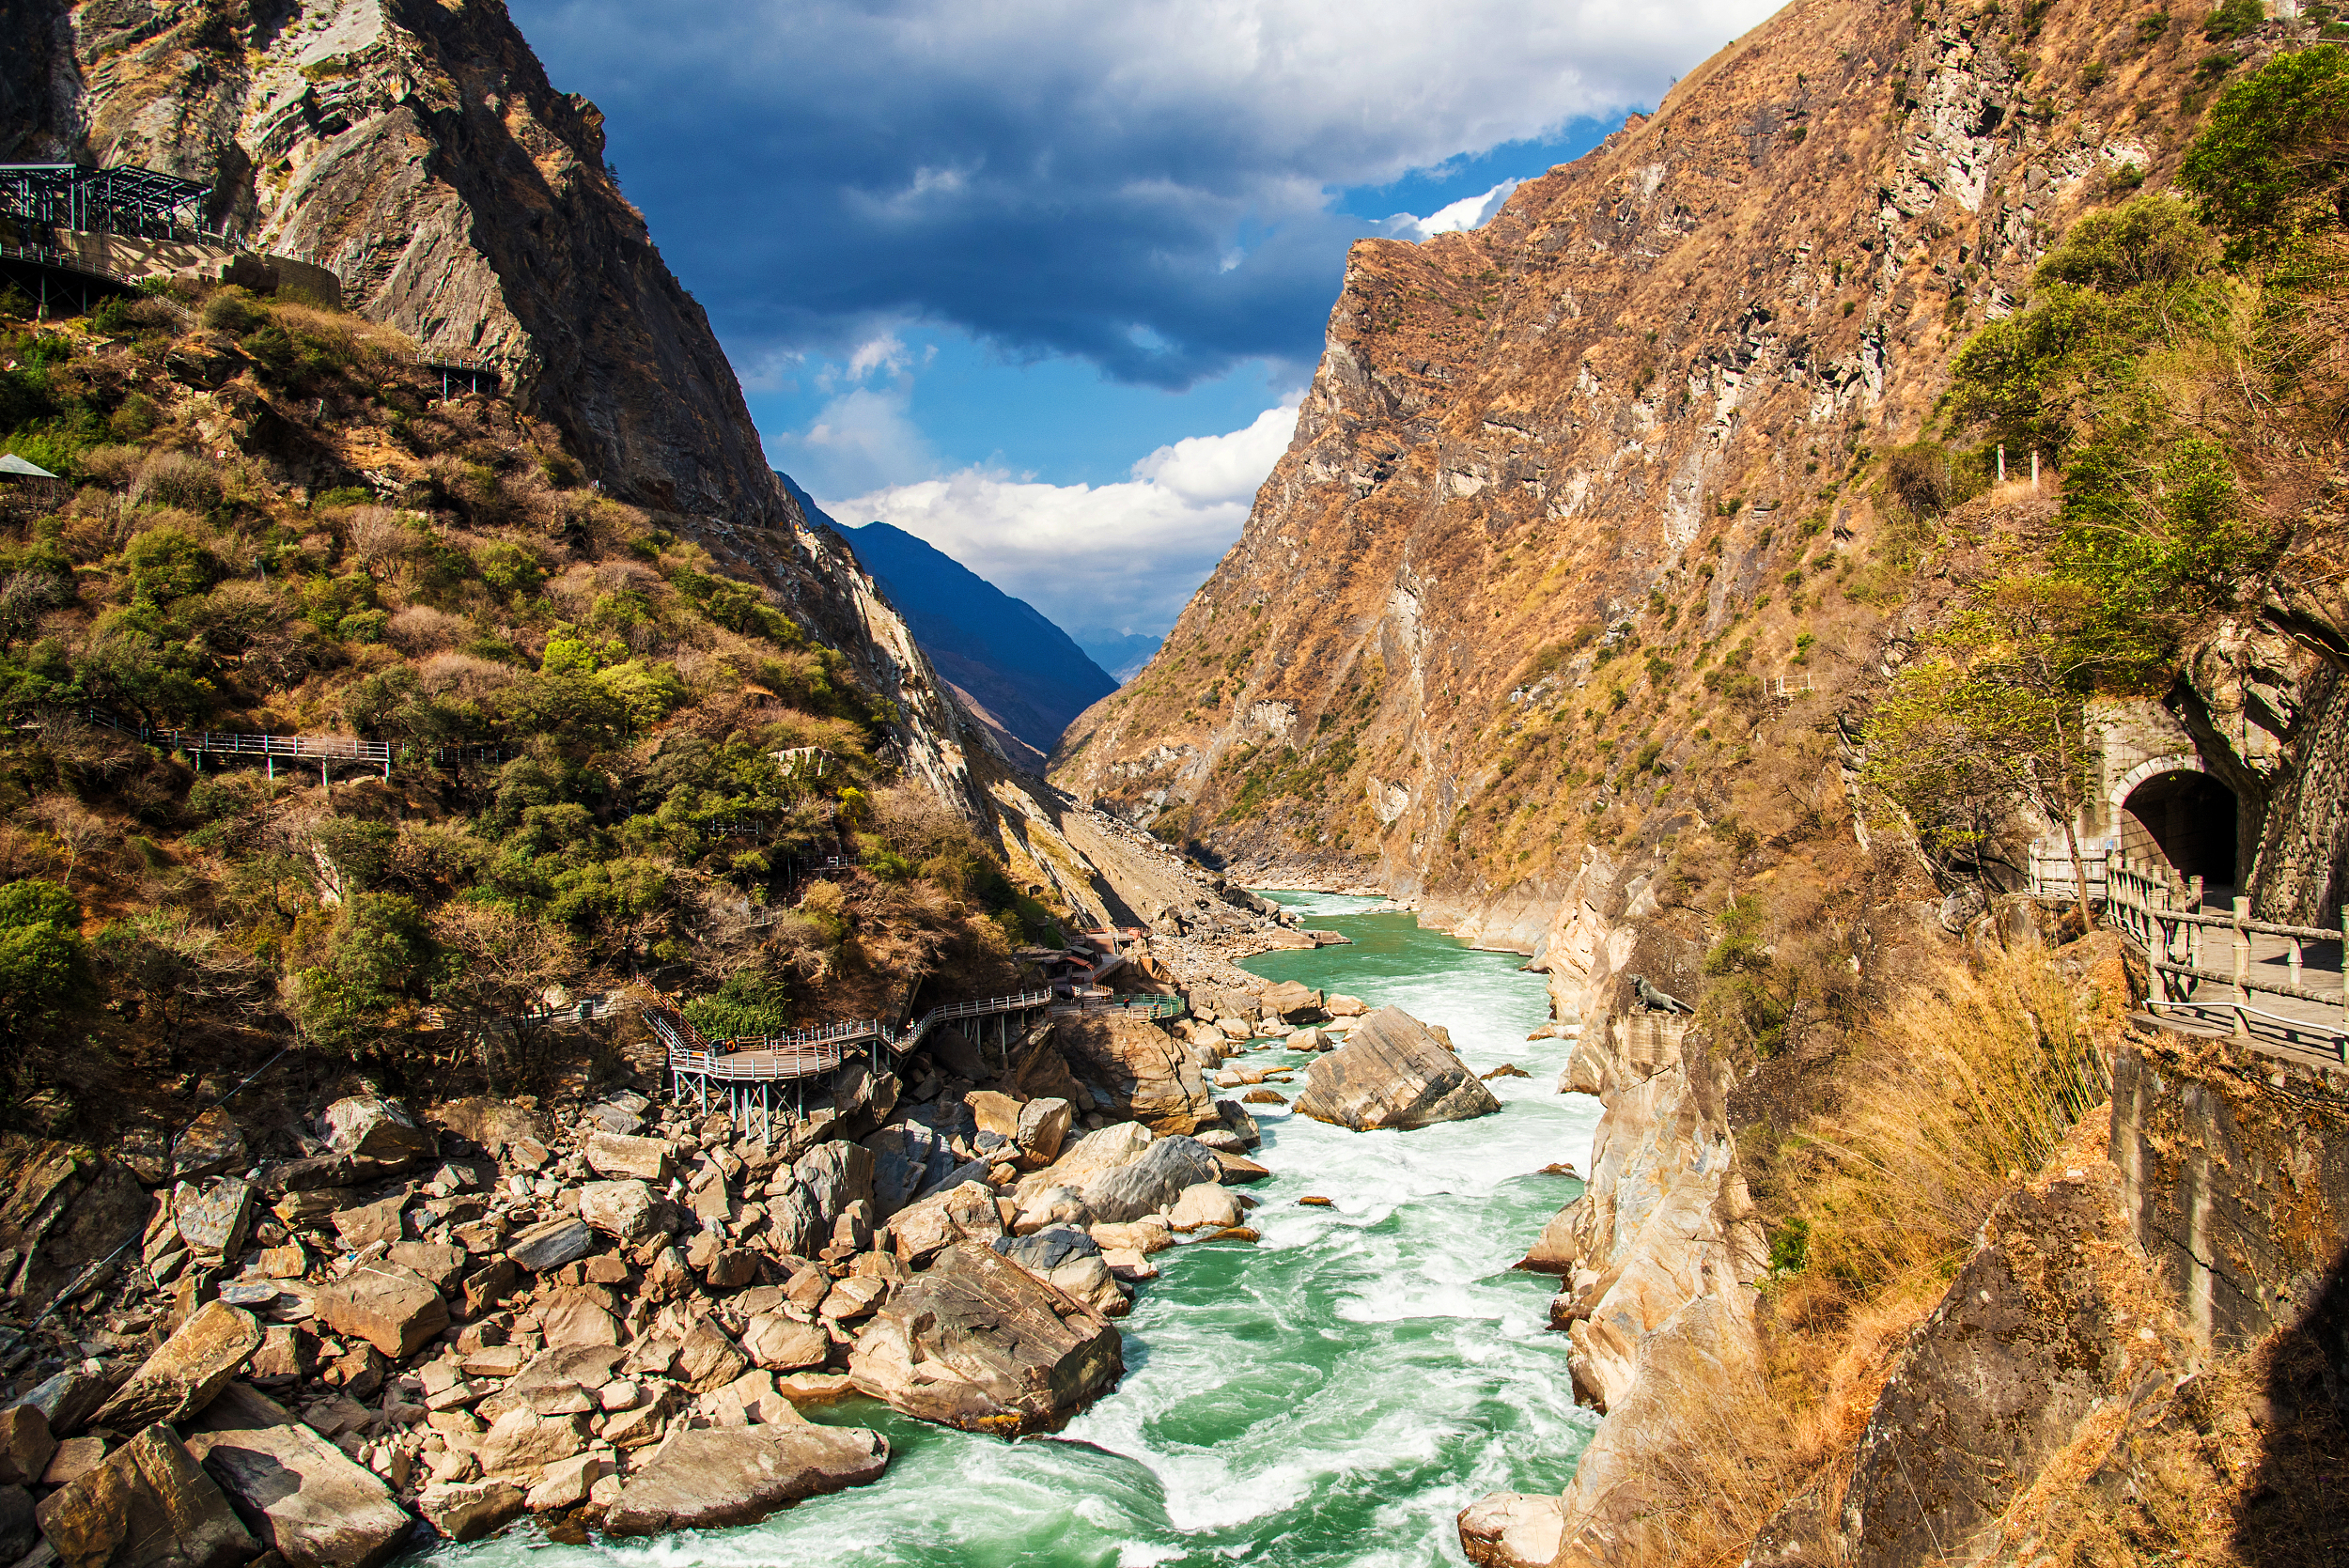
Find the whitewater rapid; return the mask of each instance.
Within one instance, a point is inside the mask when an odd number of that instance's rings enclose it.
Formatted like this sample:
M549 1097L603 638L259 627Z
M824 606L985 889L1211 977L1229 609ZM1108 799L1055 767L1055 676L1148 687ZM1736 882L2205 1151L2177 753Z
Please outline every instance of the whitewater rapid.
M1562 1490L1594 1423L1572 1401L1563 1338L1544 1328L1552 1281L1509 1268L1579 1183L1539 1172L1561 1159L1585 1169L1599 1108L1590 1097L1554 1094L1565 1043L1524 1039L1548 1017L1543 984L1510 955L1476 953L1401 914L1364 915L1373 901L1307 893L1273 893L1356 945L1262 955L1250 970L1396 1005L1449 1029L1461 1056L1480 1073L1511 1062L1532 1076L1491 1079L1501 1114L1405 1133L1353 1133L1256 1105L1270 1179L1250 1187L1260 1242L1191 1244L1162 1254L1124 1328L1128 1372L1120 1386L1058 1435L1009 1443L924 1425L861 1400L817 1413L817 1419L884 1431L896 1454L879 1483L806 1503L754 1526L625 1544L555 1545L529 1526L471 1547L442 1546L422 1560L470 1568L566 1568L589 1562L732 1568L987 1568L1010 1564L1112 1568L1245 1562L1292 1568L1389 1568L1460 1561L1455 1514L1489 1490ZM1242 1058L1251 1067L1294 1063L1299 1090L1307 1059L1262 1051ZM1330 1208L1299 1206L1304 1195L1330 1197Z

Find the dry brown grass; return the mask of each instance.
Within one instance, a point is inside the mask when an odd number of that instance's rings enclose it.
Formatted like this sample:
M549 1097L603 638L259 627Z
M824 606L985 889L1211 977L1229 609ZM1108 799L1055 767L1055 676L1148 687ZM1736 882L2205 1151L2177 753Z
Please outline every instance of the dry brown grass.
M2110 1031L2126 990L2116 959L2084 995L2041 946L2031 944L1968 961L1940 958L1869 1028L1846 1072L1842 1110L1796 1140L1806 1172L1797 1188L1796 1216L1809 1230L1810 1273L1861 1299L1919 1267L1947 1267L1964 1255L1983 1218L2005 1188L2037 1172L2082 1116L2107 1096Z
M1942 956L1859 1026L1854 1051L1834 1065L1835 1109L1813 1117L1764 1159L1773 1166L1767 1185L1781 1194L1781 1234L1795 1221L1808 1228L1809 1266L1772 1278L1762 1310L1769 1395L1750 1407L1708 1407L1668 1469L1644 1560L1712 1568L1741 1562L1761 1528L1792 1498L1807 1493L1834 1504L1848 1481L1860 1437L1911 1329L1940 1301L1984 1217L2002 1195L2050 1165L2098 1158L2109 1126L2095 1114L2106 1096L2106 1062L2127 1001L2125 978L2108 943L2100 939L2054 953L2034 944L1975 958Z

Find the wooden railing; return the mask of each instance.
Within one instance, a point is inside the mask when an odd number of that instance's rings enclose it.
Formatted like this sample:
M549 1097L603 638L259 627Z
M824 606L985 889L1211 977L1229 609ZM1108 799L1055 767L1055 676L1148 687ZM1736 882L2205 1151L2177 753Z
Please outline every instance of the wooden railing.
M2349 1061L2349 984L2344 984L2341 954L2349 954L2349 908L2345 908L2338 929L2252 920L2248 897L2236 896L2229 914L2204 913L2200 877L2181 888L2168 868L2145 865L2117 853L2108 862L2105 919L2145 951L2152 981L2148 1005L2155 1012L2218 1012L2232 1016L2236 1037L2248 1039L2254 1017L2291 1030L2311 1030L2332 1035L2345 1061ZM2335 946L2330 986L2310 984L2325 971L2309 962L2309 948ZM2310 1005L2306 1010L2289 1013L2253 1004L2259 998L2279 998ZM2216 939L2224 939L2224 969L2209 948ZM2270 965L2282 958L2285 978L2273 978ZM2200 992L2205 985L2226 987L2221 997Z
M2068 853L2048 853L2034 846L2030 855L2028 891L2035 897L2053 899L2077 899L2073 861ZM2103 847L2082 848L2079 866L2088 883L2088 896L2092 902L2105 897L2109 852Z

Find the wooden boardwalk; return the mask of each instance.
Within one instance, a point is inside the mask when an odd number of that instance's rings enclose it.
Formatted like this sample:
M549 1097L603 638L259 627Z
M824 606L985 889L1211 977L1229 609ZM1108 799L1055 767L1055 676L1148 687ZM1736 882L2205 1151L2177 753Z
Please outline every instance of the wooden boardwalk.
M1139 997L1122 1004L1064 998L1049 988L938 1007L898 1029L878 1019L851 1020L783 1034L709 1041L677 1010L662 1001L643 1004L646 1023L665 1047L672 1095L679 1104L691 1098L706 1112L714 1095L723 1100L739 1129L771 1136L774 1114L785 1106L777 1089L788 1086L793 1108L804 1113L804 1084L839 1070L858 1054L878 1071L884 1052L893 1060L910 1052L935 1028L953 1021L996 1019L999 1048L1008 1052L1015 1018L1026 1019L1034 1015L1109 1012L1153 1018L1178 1016L1186 1006L1179 997Z
M2142 1018L2186 1034L2226 1038L2310 1065L2349 1066L2349 987L2344 987L2343 953L2349 946L2349 912L2339 927L2308 927L2250 918L2248 900L2226 891L2208 894L2197 877L2181 889L2163 868L2144 866L2116 854L2105 867L2105 920L2126 938L2146 962L2150 984Z

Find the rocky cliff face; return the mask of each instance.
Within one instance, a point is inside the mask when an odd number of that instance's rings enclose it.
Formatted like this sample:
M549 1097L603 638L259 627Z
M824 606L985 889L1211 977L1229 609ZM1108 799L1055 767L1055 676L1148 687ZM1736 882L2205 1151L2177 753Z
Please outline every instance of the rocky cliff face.
M2013 310L2041 256L2076 216L2175 164L2205 43L2197 28L2072 0L2006 13L1799 0L1677 85L1653 119L1635 118L1593 154L1522 186L1483 231L1355 246L1293 445L1261 491L1245 531L1143 674L1070 727L1053 777L1081 797L1209 844L1242 864L1384 885L1490 941L1532 948L1596 847L1623 860L1758 779L1816 777L1837 709L1859 716L1916 586L1890 567L1870 458L1917 438L1948 383L1948 359L1976 327ZM2295 650L2277 667L2289 714L2322 710L2340 607L2294 588L2263 612ZM2334 843L2341 814L2311 804L2284 811L2278 831ZM2320 730L2279 721L2291 747Z
M582 97L556 92L499 0L242 0L195 7L140 0L10 0L0 54L0 158L140 163L214 185L210 219L235 226L258 247L325 266L341 275L349 306L412 334L430 350L484 357L509 377L522 407L555 423L610 492L637 505L744 524L789 524L798 515L769 472L734 377L700 308L675 281L602 158L601 114Z

